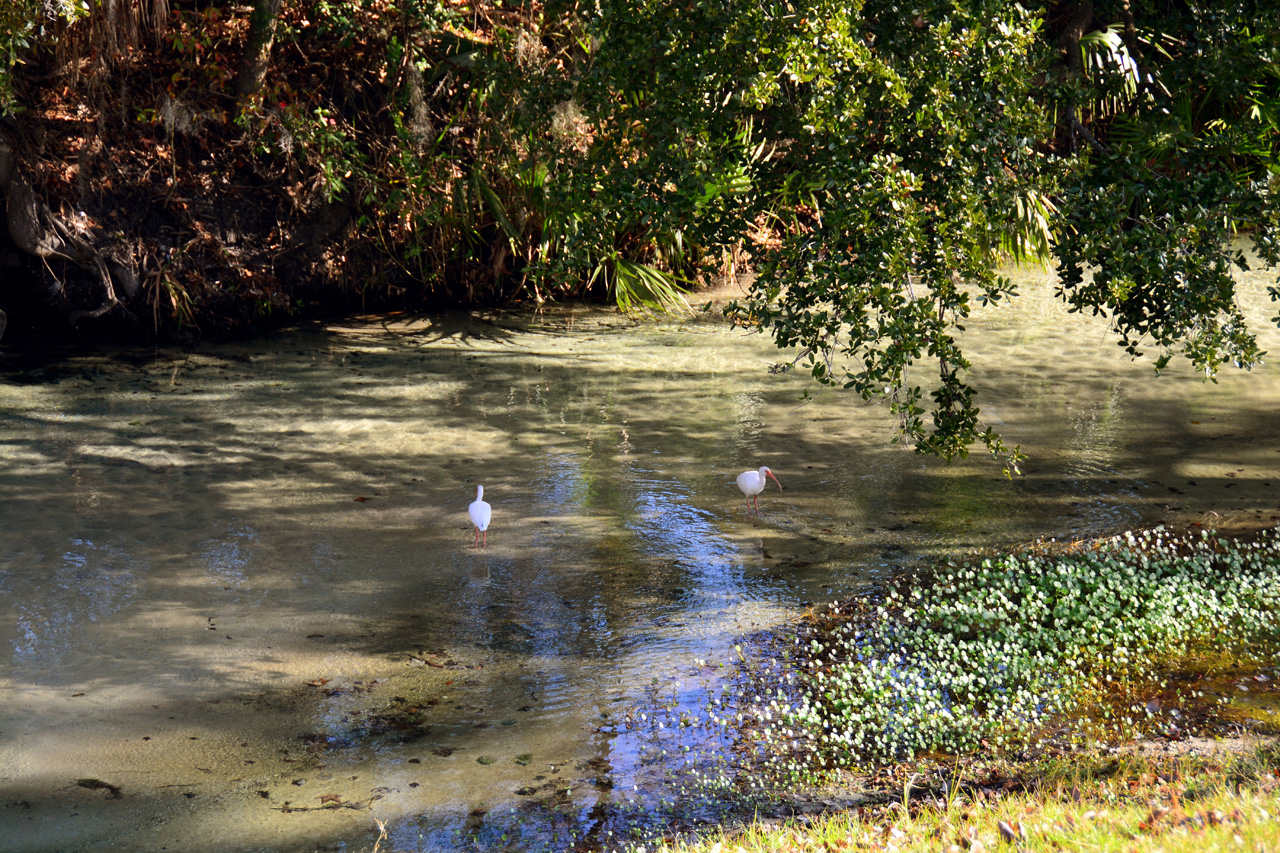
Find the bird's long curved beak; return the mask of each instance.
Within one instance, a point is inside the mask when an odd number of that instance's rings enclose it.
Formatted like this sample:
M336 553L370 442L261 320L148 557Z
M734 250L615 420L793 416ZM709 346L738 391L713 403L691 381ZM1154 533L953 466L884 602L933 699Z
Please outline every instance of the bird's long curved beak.
M770 471L767 476L774 480L774 482L778 484L780 491L783 488L779 480Z

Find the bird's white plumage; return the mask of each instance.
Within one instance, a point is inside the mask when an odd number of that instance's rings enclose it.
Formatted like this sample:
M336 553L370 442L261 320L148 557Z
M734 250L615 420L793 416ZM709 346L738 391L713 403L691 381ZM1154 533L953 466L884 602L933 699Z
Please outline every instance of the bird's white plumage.
M781 491L782 487L780 483L767 466L763 466L756 470L745 471L737 476L736 481L739 488L748 499L748 505L751 506L752 500L756 500L755 507L758 513L758 495L767 487L767 478L772 478Z
M483 500L483 486L477 486L476 499L468 507L469 518L476 529L476 543L478 547L483 533L487 545L487 528L491 522L492 512L491 505Z

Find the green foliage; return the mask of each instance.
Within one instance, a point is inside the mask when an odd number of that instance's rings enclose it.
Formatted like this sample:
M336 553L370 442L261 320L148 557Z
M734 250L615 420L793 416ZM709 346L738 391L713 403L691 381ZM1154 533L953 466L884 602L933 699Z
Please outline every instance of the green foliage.
M36 5L33 1L26 4L15 3L6 5L0 12L0 115L10 115L20 109L12 89L12 69L21 62L23 54L29 49L36 23L34 13Z
M1249 268L1238 237L1247 231L1259 260L1272 266L1280 259L1280 216L1271 200L1280 163L1280 139L1274 118L1280 95L1280 28L1257 3L1192 5L1164 9L1143 22L1129 45L1113 29L1106 39L1113 61L1098 63L1097 74L1082 81L1074 98L1096 102L1091 144L1081 149L1075 178L1064 189L1061 221L1054 248L1060 268L1059 294L1076 310L1108 315L1126 351L1137 357L1146 346L1156 348L1160 368L1179 350L1210 379L1224 363L1249 368L1262 357L1236 303L1232 270Z
M1054 168L1036 148L1048 127L1030 92L1037 59L1038 19L1005 2L929 3L907 16L888 3L867 2L851 8L809 4L777 22L769 51L770 65L751 94L791 139L770 162L769 187L794 211L779 247L761 256L760 274L748 299L731 310L740 321L768 330L780 347L800 350L792 364L803 364L818 382L851 388L865 398L886 397L899 420L902 436L919 450L952 458L978 440L1013 467L1019 456L980 422L958 337L975 302L997 302L1013 294L1012 285L993 271L1002 251L1020 258L1045 254ZM930 364L936 378L922 382L915 369Z
M40 0L8 0L0 6L0 116L10 116L22 111L23 107L15 95L13 84L15 68L25 61L49 28L56 24L72 22L88 15L90 0L57 0L51 3Z
M556 105L548 201L555 228L544 259L544 280L581 276L583 271L603 270L621 301L634 284L695 280L709 274L719 260L719 248L738 240L749 224L753 204L751 169L763 146L752 134L752 117L734 97L754 71L756 59L748 49L759 27L760 8L751 4L697 3L682 6L654 3L606 2L584 24L581 46L585 49L572 74L571 97ZM655 272L641 279L631 273L638 263ZM651 304L671 303L662 297Z
M522 18L513 19L486 7L484 17L433 1L399 4L390 17L384 46L387 75L394 88L391 145L375 140L381 180L369 183L363 201L388 253L431 288L465 292L469 300L484 301L524 296L537 286L530 269L545 249L548 216L546 193L549 166L541 153L557 92L562 89L560 63ZM548 18L541 25L550 29L555 22Z
M1061 556L1009 555L972 564L947 564L891 593L866 613L837 618L833 627L806 636L808 668L796 674L798 690L758 697L759 707L772 703L762 734L771 761L784 773L807 772L814 767L897 760L935 751L958 754L1025 745L1051 722L1075 731L1101 726L1101 732L1128 736L1169 723L1156 706L1140 704L1099 720L1083 720L1088 697L1114 691L1117 684L1152 681L1198 651L1226 652L1270 664L1280 649L1280 536L1272 532L1257 542L1230 545L1207 535L1177 539L1157 531L1108 540L1092 551Z
M1073 74L1052 51L1062 34L1042 32L1042 21L1011 2L927 3L906 15L888 3L867 2L846 8L807 4L780 22L766 50L778 63L762 72L752 93L785 141L769 197L787 200L793 213L779 249L765 252L754 290L731 314L767 332L820 382L851 388L867 399L886 397L900 420L901 436L918 450L951 458L977 441L1015 470L1019 454L983 425L958 336L974 302L996 302L1016 294L994 271L1000 261L1057 258L1061 294L1073 308L1107 314L1128 351L1136 356L1144 344L1159 348L1161 368L1177 348L1210 377L1224 362L1249 367L1261 357L1236 305L1231 270L1246 263L1234 238L1248 230L1263 263L1277 262L1277 213L1270 199L1280 140L1276 132L1280 28L1257 4L1139 8L1137 25L1113 9L1113 25L1080 39L1085 74Z

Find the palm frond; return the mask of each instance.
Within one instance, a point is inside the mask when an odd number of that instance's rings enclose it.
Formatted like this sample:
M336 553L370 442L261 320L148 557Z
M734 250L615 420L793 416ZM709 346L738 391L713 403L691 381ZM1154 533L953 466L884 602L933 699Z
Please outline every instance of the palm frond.
M615 299L620 309L627 312L646 310L668 313L693 313L685 298L686 291L679 286L671 274L642 263L616 258L613 263Z
M1021 264L1031 263L1048 264L1053 256L1053 236L1051 224L1056 219L1057 209L1049 197L1031 188L1024 194L1014 199L1014 208L1000 235L1000 250L1015 262Z

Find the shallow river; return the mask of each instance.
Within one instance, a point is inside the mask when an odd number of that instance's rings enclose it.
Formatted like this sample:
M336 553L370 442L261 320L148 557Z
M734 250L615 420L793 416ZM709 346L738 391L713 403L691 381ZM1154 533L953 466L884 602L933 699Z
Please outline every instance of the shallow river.
M768 372L778 355L767 339L727 328L717 310L686 320L632 320L583 308L538 314L381 320L277 335L251 344L20 358L0 351L0 832L5 850L369 850L385 822L384 850L535 849L615 843L629 820L663 800L671 763L624 720L634 708L665 702L696 711L741 637L937 555L1047 538L1098 536L1163 523L1235 529L1280 519L1280 373L1273 364L1208 385L1179 366L1154 379L1149 363L1130 363L1097 320L1065 314L1042 273L1029 272L1018 303L969 324L968 345L989 421L1031 457L1012 482L983 456L946 466L896 447L885 411L833 390L803 401L806 377ZM767 464L777 476L752 516L733 483L737 472ZM486 550L475 551L466 509L480 483L494 511ZM1264 350L1280 351L1261 279L1245 283Z

